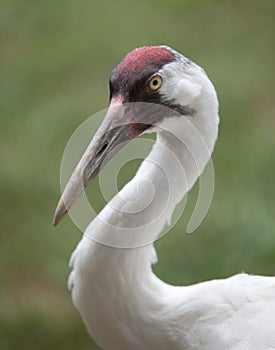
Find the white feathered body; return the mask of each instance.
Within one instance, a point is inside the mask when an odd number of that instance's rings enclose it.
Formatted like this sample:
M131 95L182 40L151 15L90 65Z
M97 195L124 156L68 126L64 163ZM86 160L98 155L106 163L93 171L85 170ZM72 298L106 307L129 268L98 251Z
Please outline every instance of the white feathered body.
M179 287L167 285L155 276L151 269L151 264L155 259L155 252L152 246L137 248L131 250L114 248L99 245L84 237L71 259L74 269L71 275L70 280L74 304L78 308L91 335L104 350L118 350L122 349L137 350L150 350L154 348L161 350L169 349L174 350L219 350L223 349L238 350L259 350L275 349L274 317L275 313L275 279L271 277L251 276L244 274L240 274L224 280L216 280L185 287Z
M173 79L173 63L162 73L169 76L170 85L162 88L167 88L166 94L177 97L182 104L191 103L197 113L195 118L174 118L172 122L168 120L162 123L162 129L157 130L157 140L151 152L142 164L136 175L89 225L71 260L72 271L69 282L72 289L73 302L81 314L88 330L97 343L105 350L240 350L262 350L275 349L275 278L269 277L250 276L242 274L223 280L215 280L190 286L169 286L152 273L151 265L157 261L153 243L170 220L175 207L192 186L202 171L210 157L216 140L218 127L218 106L215 90L203 72L198 85L195 78L188 80L190 95L181 95L179 87ZM181 85L188 81L183 79ZM141 207L140 212L134 209Z

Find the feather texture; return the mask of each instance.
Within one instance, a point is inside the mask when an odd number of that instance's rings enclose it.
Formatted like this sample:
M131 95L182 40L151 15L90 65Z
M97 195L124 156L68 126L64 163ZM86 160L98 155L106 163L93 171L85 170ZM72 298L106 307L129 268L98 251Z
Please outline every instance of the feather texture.
M157 133L157 140L151 152L141 165L135 176L108 204L90 224L71 258L72 271L69 280L74 304L81 314L87 328L91 335L104 350L192 350L260 350L275 349L275 278L241 274L222 280L215 280L190 286L170 286L153 274L151 266L157 259L153 243L170 219L176 205L192 187L207 163L213 150L217 135L219 119L216 92L203 70L183 57L160 68L160 73L164 82L159 92L163 99L174 100L177 104L188 105L195 111L195 115L163 119L154 129ZM150 192L150 185L146 191L146 184L153 185L154 195Z

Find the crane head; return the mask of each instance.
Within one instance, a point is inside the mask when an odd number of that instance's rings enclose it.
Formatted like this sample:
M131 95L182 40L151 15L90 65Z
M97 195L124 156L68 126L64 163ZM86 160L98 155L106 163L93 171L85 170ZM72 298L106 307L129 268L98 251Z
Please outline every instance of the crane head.
M78 164L65 188L57 206L52 225L57 225L71 207L73 203L93 180L99 172L102 166L107 163L122 146L132 139L146 132L152 131L166 119L176 115L192 116L196 113L195 102L201 94L202 86L201 82L206 75L202 69L194 63L177 52L166 46L145 46L134 50L127 54L115 68L110 77L110 104L104 120ZM169 108L160 108L164 106Z

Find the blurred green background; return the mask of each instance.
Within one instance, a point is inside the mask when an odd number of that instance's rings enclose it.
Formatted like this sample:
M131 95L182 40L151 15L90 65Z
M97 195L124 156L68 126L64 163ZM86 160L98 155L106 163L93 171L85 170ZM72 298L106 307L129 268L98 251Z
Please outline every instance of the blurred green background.
M82 235L67 217L55 230L51 226L52 217L59 195L59 167L65 145L76 127L90 115L106 107L108 100L108 77L113 67L130 50L141 45L166 44L174 48L204 67L217 89L220 102L221 127L219 139L213 159L215 164L216 186L212 205L207 217L197 231L191 235L183 234L196 201L197 188L190 194L185 215L171 232L158 242L159 263L154 268L157 274L170 283L188 284L208 279L224 277L243 271L251 273L273 275L275 271L275 158L274 154L275 146L275 1L259 0L214 1L158 0L132 2L120 0L113 1L63 0L57 1L35 0L0 0L0 21L1 35L0 46L0 103L1 113L0 136L1 167L0 178L1 199L0 272L0 350L21 349L98 349L89 337L78 313L73 307L66 285L69 269L67 265L70 254Z

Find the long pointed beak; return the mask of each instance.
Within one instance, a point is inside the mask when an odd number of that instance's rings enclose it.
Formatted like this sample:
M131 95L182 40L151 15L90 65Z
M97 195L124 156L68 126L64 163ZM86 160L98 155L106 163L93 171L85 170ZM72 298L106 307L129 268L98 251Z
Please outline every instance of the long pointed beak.
M147 129L150 125L147 124L133 123L133 111L130 104L114 103L111 102L105 118L102 123L72 174L70 179L65 188L56 208L53 221L53 225L56 226L67 213L74 202L83 192L86 188L93 180L100 171L100 170L129 140L137 136Z

